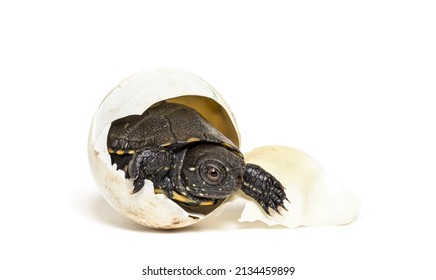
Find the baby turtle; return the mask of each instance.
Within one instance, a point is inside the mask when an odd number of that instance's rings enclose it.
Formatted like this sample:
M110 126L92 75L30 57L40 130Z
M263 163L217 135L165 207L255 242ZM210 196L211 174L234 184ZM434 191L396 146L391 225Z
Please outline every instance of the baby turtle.
M134 187L132 194L139 192L143 188L145 179L152 181L156 192L161 192L171 199L185 205L192 206L200 206L215 205L218 201L226 198L240 189L258 203L266 213L270 215L269 208L279 213L279 207L285 209L284 200L288 200L283 187L277 179L258 165L245 163L243 156L237 147L217 129L195 110L184 105L162 101L149 108L141 115L130 115L112 122L108 135L107 144L112 163L125 172L125 178L133 180Z

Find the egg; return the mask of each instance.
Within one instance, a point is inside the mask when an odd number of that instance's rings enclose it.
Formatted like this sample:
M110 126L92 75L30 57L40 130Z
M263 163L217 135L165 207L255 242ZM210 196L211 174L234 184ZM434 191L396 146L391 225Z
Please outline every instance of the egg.
M154 228L181 228L197 223L216 208L207 209L206 214L198 212L189 213L172 200L167 198L164 194L155 194L153 185L151 181L146 180L145 185L141 191L132 195L133 183L125 178L125 173L121 170L117 170L111 161L107 145L108 132L112 122L128 115L141 114L152 105L163 100L186 105L194 109L202 115L238 147L240 142L240 136L233 114L220 94L207 83L200 78L190 73L175 69L151 69L136 74L120 82L106 97L102 102L95 113L90 127L88 143L88 154L91 170L95 181L107 202L121 214L137 223Z

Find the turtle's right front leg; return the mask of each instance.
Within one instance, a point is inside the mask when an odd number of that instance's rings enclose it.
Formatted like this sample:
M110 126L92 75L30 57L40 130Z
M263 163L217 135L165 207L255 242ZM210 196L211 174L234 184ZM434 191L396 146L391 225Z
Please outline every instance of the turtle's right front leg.
M173 161L173 155L164 149L154 148L152 149L141 149L136 151L128 165L128 173L133 182L134 187L132 194L139 192L143 188L145 179L149 179L154 183L155 187L162 188L167 192L172 192L172 186L166 176L170 168Z
M259 166L254 164L248 163L245 170L244 177L244 181L242 185L241 190L246 194L251 197L262 207L266 214L271 215L268 208L272 208L276 212L280 214L279 207L280 207L286 210L284 203L285 201L289 201L286 195L285 190L281 183L271 174Z

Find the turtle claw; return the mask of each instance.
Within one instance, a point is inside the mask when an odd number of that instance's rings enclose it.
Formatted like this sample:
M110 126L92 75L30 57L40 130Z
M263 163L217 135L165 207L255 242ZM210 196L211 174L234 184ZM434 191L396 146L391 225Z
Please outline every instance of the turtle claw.
M277 206L278 205L274 205L270 207L272 208L272 209L280 215L282 215L282 212L281 214Z
M164 177L163 182L163 187L160 188L163 188L166 196L171 199L173 198L173 192L174 188L171 181L168 177Z
M144 184L144 179L135 179L133 183L134 187L134 188L131 193L132 195L138 192L143 188Z
M283 187L279 181L272 175L259 166L252 164L246 164L246 168L244 176L244 181L241 190L246 194L256 200L257 203L261 206L265 213L271 216L270 208L280 215L282 215L279 209L280 208L287 210L284 204L285 200L289 202Z

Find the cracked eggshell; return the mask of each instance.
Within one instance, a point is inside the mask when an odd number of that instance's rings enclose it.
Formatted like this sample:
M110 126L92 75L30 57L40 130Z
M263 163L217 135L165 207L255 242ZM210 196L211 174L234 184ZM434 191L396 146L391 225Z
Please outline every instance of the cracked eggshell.
M356 217L360 204L359 198L345 190L336 182L331 179L316 160L308 155L296 149L279 146L267 146L254 149L245 155L246 162L257 164L263 167L279 180L286 189L286 193L290 203L286 202L285 205L288 211L281 211L282 215L275 213L271 216L267 216L253 200L247 200L246 204L239 220L241 222L253 222L259 220L270 226L275 225L280 225L292 228L300 226L324 226L341 225L349 223Z
M210 85L198 77L190 73L174 69L153 69L138 73L120 82L106 97L102 102L94 115L89 133L88 146L88 153L91 170L96 183L102 192L104 197L111 206L124 216L142 225L155 228L182 228L196 223L208 215L188 213L177 204L162 194L154 194L152 182L146 180L146 184L142 190L134 195L130 194L133 189L132 181L124 179L124 172L115 168L111 163L106 142L109 129L112 121L133 114L141 114L149 107L157 102L164 100L171 102L182 103L195 109L220 130L239 147L240 138L234 117L224 100Z

